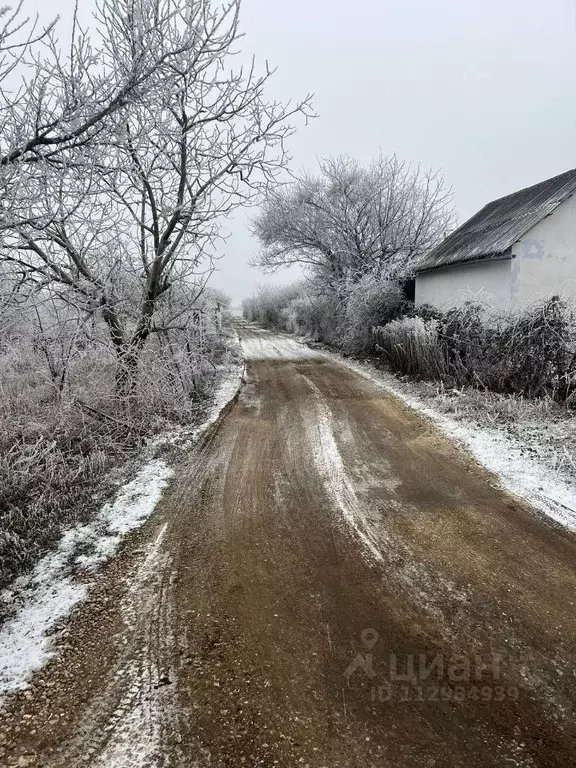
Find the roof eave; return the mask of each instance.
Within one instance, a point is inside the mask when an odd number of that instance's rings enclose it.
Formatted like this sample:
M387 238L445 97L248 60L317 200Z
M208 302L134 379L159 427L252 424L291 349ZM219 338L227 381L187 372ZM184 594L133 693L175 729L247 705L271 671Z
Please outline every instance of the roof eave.
M416 275L417 275L449 269L449 268L495 261L502 261L514 258L510 248L507 251L502 253L484 254L481 256L473 259L456 261L448 263L440 264L436 266L423 267L416 269Z

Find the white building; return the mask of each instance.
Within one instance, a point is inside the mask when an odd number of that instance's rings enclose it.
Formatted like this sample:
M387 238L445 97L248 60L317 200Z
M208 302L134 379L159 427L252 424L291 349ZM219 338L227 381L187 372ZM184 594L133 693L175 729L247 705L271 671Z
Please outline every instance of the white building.
M498 310L523 309L557 294L576 308L576 169L490 203L430 252L419 267L416 276L415 299L417 304L429 304L439 308L459 306L468 301L481 303Z

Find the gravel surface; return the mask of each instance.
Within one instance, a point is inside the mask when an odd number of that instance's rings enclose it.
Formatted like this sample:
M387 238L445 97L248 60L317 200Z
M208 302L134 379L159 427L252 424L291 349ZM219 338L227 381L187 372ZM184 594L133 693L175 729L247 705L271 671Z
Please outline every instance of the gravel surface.
M153 517L138 531L130 534L67 623L55 657L33 677L31 689L8 696L0 716L0 759L3 765L130 767L157 766L320 768L502 766L569 767L576 762L575 690L576 626L576 537L568 531L544 524L527 505L494 486L492 477L432 424L373 381L325 357L299 353L299 348L238 323L247 358L246 381L238 399L176 470Z

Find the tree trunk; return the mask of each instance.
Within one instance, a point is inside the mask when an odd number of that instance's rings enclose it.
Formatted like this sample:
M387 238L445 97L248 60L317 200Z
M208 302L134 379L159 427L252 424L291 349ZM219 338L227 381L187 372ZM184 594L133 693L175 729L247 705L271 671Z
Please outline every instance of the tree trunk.
M117 347L116 362L116 379L115 381L117 397L128 406L132 405L135 399L137 390L138 366L140 349L131 344L124 344Z
M144 300L140 318L131 337L127 334L116 308L108 303L103 304L103 317L108 327L116 354L116 370L115 389L117 397L129 407L134 404L137 391L138 369L140 355L150 334L151 319L155 306L155 300L154 291L149 287Z
M115 391L117 398L128 407L134 402L136 394L139 356L142 345L132 343L128 338L119 315L114 306L108 303L104 303L102 308L103 318L108 327L112 343L116 356Z

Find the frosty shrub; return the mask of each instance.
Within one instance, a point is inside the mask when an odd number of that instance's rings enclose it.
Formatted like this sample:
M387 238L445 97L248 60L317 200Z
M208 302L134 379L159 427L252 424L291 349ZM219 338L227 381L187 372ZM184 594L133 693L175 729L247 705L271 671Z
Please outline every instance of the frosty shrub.
M266 329L304 335L314 341L340 346L342 342L345 304L336 295L319 293L306 289L301 283L285 287L269 287L259 288L253 296L243 302L243 314L246 319Z
M388 323L399 315L404 304L404 297L402 289L398 283L387 279L375 279L370 275L366 275L351 289L347 303L344 321L344 334L342 342L342 346L347 353L354 355L367 355L375 352L375 343L374 328Z
M505 393L520 393L530 397L548 396L557 401L569 400L576 387L575 353L576 349L576 331L573 318L562 301L555 297L550 300L520 315L501 321L494 330L489 328L482 359L477 361L478 376L488 389Z
M426 319L416 316L395 320L382 327L376 328L374 333L376 346L384 355L394 371L404 375L419 376L429 378L444 378L447 372L443 352L438 333L438 321L434 319Z
M122 469L150 436L163 430L195 423L202 418L227 356L225 337L215 330L168 339L160 334L155 336L143 352L138 371L137 389L128 409L119 404L115 384L116 363L113 350L96 338L80 335L71 349L64 343L53 344L53 334L42 334L37 326L23 327L17 335L3 336L0 351L0 591L16 576L30 568L43 553L58 540L64 528L89 519L114 490L115 482L122 479Z
M261 288L250 298L244 302L244 316L264 328L298 334L316 342L320 342L337 347L351 355L366 355L374 352L374 328L385 323L398 316L405 304L402 290L398 282L367 275L355 284L346 281L339 285L337 291L324 290L315 282L297 284L287 287Z
M288 329L299 334L307 337L313 341L339 346L342 340L344 319L342 309L342 304L336 296L326 295L305 294L291 303L286 312L288 320Z
M6 586L12 578L33 564L36 558L58 538L61 528L76 520L82 520L94 509L97 486L115 464L120 463L129 448L111 429L111 423L105 427L100 420L91 418L74 405L73 397L64 396L53 386L49 366L28 340L13 339L9 349L0 356L0 517L0 588ZM88 367L83 359L73 377L92 406L100 407L105 395L102 385L102 378L94 374L103 367L101 358Z
M243 314L246 319L257 324L263 328L280 331L287 330L287 318L286 311L292 301L301 295L302 289L299 284L285 286L262 286L257 289L254 295L243 302Z
M576 334L574 320L565 306L556 296L540 305L519 314L503 316L490 316L473 304L443 312L424 307L416 308L411 316L387 324L376 329L375 338L378 349L394 370L402 374L441 380L452 386L468 385L505 394L518 394L532 398L547 396L557 401L571 400L576 387Z

